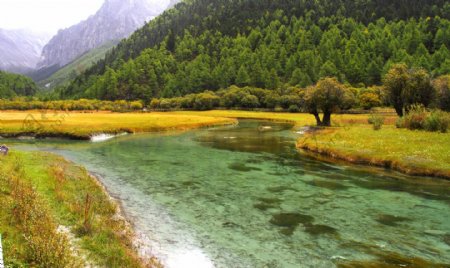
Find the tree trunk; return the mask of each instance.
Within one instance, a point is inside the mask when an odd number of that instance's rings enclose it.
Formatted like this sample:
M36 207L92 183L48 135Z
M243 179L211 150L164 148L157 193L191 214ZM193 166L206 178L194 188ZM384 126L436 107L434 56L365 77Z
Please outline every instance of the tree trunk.
M324 113L322 121L322 126L331 126L331 112L325 111L324 112Z
M403 105L397 104L398 105L394 105L395 110L398 115L398 116L403 117Z
M317 111L311 113L315 116L313 117L315 117L317 126L321 126L322 124L321 120Z

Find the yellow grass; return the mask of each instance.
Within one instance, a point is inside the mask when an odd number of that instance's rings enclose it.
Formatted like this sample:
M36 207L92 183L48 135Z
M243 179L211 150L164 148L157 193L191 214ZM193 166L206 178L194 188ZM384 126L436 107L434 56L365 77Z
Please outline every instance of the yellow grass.
M253 119L276 120L289 121L294 123L298 126L314 125L316 123L314 118L312 115L304 113L286 113L264 112L243 111L225 110L215 110L211 111L202 111L204 112L193 111L185 112L187 111L177 112L173 113L183 115L206 116L223 117L245 119ZM366 124L368 119L369 114L332 114L332 121L334 125L343 125ZM394 124L397 116L391 113L386 115L386 124Z
M9 111L7 112L0 112L0 135L15 136L29 134L40 136L55 136L77 138L87 138L91 135L101 133L113 133L130 132L128 133L161 131L174 130L185 130L195 128L217 125L230 124L236 121L229 118L205 116L186 115L171 113L120 113L98 112L88 113L53 111L46 112L36 111Z

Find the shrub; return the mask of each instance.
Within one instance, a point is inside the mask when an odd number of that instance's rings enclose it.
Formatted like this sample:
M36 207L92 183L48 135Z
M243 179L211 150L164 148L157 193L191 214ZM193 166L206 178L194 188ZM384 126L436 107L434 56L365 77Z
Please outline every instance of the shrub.
M289 112L292 113L298 113L300 110L298 106L296 105L290 105L288 109Z
M447 75L439 77L433 81L433 87L435 88L437 97L437 106L442 110L450 112L450 75Z
M426 119L424 125L425 130L433 132L435 132L439 131L443 133L447 132L448 129L450 124L450 114L448 113L443 112L443 111L436 110L432 112L431 112L427 118Z
M274 112L284 112L284 109L282 107L278 106L277 105L274 109Z
M404 127L408 129L413 130L424 129L425 127L425 121L428 115L428 113L426 109L422 106L418 105L413 105L410 110L403 118Z
M446 112L439 110L435 110L431 112L427 111L423 106L416 106L412 106L411 110L403 117L396 121L396 126L399 128L406 128L412 130L425 130L433 132L439 131L445 133L448 129L450 125L450 114Z
M373 114L369 117L368 122L369 124L373 125L373 129L376 130L380 130L385 121L385 117L380 115L374 114Z
M139 101L135 101L130 103L130 107L131 109L136 111L137 110L142 110L143 108L143 106L141 102Z
M151 109L156 109L158 108L160 104L160 100L155 98L153 98L150 103L150 105L149 103Z
M360 106L366 110L368 110L374 107L378 107L381 106L381 102L380 97L376 94L372 92L365 92L361 94L359 98L360 100Z
M401 117L400 117L396 120L395 124L396 128L405 128L404 119Z
M171 104L170 99L161 99L160 102L159 107L162 109L167 110L171 108Z

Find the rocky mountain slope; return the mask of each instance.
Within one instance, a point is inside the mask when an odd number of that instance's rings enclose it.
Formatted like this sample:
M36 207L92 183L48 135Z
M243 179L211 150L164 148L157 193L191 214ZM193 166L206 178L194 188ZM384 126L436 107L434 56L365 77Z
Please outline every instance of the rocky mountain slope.
M43 49L41 59L37 66L38 69L54 67L55 66L61 67L69 63L88 51L101 46L107 42L115 40L119 40L129 36L131 33L162 12L171 4L171 0L106 0L98 12L94 15L76 25L58 32Z
M44 46L50 38L49 36L36 34L25 30L8 30L0 29L0 70L19 73L25 73L35 68L40 58L41 52Z

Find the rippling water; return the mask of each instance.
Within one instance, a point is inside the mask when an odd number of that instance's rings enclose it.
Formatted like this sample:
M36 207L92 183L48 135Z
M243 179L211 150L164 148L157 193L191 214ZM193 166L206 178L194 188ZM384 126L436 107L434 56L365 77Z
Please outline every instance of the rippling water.
M139 233L148 238L151 249L168 267L355 267L376 267L384 264L396 267L448 267L450 260L450 182L437 179L411 177L380 169L330 164L314 160L296 151L294 144L297 134L286 124L255 121L241 121L239 126L195 131L185 133L138 135L123 137L101 143L73 142L32 142L26 146L56 152L82 165L98 175L113 196L121 200L125 212L134 222Z

